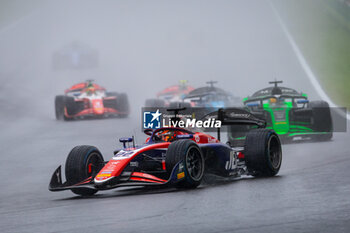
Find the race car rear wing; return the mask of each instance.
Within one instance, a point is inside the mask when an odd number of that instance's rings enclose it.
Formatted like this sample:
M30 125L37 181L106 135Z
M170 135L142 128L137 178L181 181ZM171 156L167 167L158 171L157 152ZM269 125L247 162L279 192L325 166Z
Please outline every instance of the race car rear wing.
M243 101L243 104L246 104L252 102L259 102L259 105L262 106L263 106L263 101L272 98L276 98L276 96L274 95L267 95L263 97L260 97L250 98ZM296 95L291 95L283 94L279 96L279 99L284 98L284 99L288 98L292 100L292 102L295 102L295 99L303 99L307 100L307 97L300 94Z
M253 114L242 108L220 108L219 110L208 114L203 118L213 118L217 120L220 120L222 126L227 125L255 125L259 128L265 128L266 126L266 121L263 120L257 117ZM217 139L220 140L220 128L221 127L217 128Z
M251 113L244 109L240 108L220 108L218 111L218 118L216 119L220 120L222 125L246 124L251 124L256 125L260 128L262 128L266 126L266 122L263 120L257 117Z

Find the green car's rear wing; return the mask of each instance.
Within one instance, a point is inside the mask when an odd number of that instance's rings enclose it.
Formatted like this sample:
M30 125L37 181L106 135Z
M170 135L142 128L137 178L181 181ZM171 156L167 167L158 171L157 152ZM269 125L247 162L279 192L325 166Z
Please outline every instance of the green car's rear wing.
M267 95L267 96L251 98L245 98L243 101L244 105L247 105L247 103L254 102L260 102L260 105L263 106L263 101L272 98L276 98L276 96L274 95ZM295 100L299 100L303 99L303 102L306 103L308 102L307 97L303 95L280 95L279 98L285 99L287 98L292 100L293 103Z

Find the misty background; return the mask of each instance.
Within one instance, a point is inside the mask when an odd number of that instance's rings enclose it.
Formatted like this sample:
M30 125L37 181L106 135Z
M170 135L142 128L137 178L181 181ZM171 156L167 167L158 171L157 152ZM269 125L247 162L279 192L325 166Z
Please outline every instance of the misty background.
M350 203L349 195L350 189L349 171L350 162L349 133L335 133L332 141L283 144L283 164L277 177L256 179L247 177L234 181L222 182L192 190L153 190L138 189L105 191L92 198L77 198L70 192L48 192L50 176L59 165L63 165L70 150L77 145L95 145L107 160L111 159L114 150L123 147L117 138L135 136L138 144L143 143L146 136L141 132L141 108L147 98L151 98L164 88L185 79L194 87L204 86L206 81L217 80L218 86L242 98L267 86L271 79L285 80L283 85L307 93L312 101L320 99L300 64L271 6L272 2L302 50L310 64L331 83L322 86L339 90L349 80L346 74L350 45L345 35L341 40L347 43L335 49L334 45L340 40L333 40L341 25L331 32L320 30L317 34L314 26L323 23L317 9L329 9L320 3L333 0L256 0L184 1L58 0L0 0L0 148L0 175L2 183L0 195L0 232L74 232L203 232L282 232L345 232L349 229ZM56 121L54 111L54 98L72 85L92 78L108 91L127 92L132 111L129 117L98 120ZM334 79L333 70L325 65L336 63L345 69L338 69L339 79ZM338 58L338 51L344 51L345 55ZM330 56L320 59L322 53Z
M268 1L118 1L111 0L99 1L88 0L80 1L32 1L5 1L1 0L2 21L0 29L0 68L1 92L0 97L1 117L32 115L36 117L54 118L53 98L75 83L91 79L111 91L127 92L133 112L140 111L145 99L153 97L158 91L183 79L187 80L195 87L204 86L207 80L219 80L218 86L238 96L244 97L265 86L269 80L278 79L285 80L285 85L307 93L313 98L317 98L311 85L303 85L307 80L276 20ZM71 50L66 57L69 62L74 63L79 59L74 53L74 46L83 48L75 50L83 56L84 52L96 54L96 63L86 67L55 68L54 59L55 54Z

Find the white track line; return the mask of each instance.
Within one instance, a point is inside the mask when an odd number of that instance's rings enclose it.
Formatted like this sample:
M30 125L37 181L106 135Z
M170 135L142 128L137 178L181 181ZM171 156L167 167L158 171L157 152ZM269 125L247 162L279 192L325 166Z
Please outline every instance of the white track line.
M271 1L272 0L268 0L269 3L279 23L289 42L300 64L307 76L309 80L310 81L320 97L329 103L331 107L338 107L330 98L323 89L318 81L318 80L313 72L310 67L305 58L300 50L291 34L289 32L285 24L281 18L277 10ZM346 114L346 118L350 121L350 114ZM343 115L343 111L339 111L342 115Z

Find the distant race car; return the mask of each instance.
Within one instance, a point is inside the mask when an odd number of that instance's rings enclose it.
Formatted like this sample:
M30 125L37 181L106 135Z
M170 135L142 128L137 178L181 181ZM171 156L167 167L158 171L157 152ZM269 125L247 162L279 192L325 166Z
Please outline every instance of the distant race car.
M62 182L61 171L61 165L56 169L52 176L49 186L50 191L70 190L74 193L82 196L93 195L98 191L127 186L162 186L184 188L195 188L201 183L204 173L209 173L224 177L238 177L242 175L263 176L275 176L279 171L282 160L282 153L280 141L278 136L272 129L265 129L265 122L255 117L243 109L220 109L215 115L224 125L239 124L249 124L256 125L257 129L253 129L247 133L244 147L234 148L220 141L220 133L218 129L218 139L210 135L184 128L172 128L146 129L145 133L149 136L143 146L128 145L133 143L133 138L121 138L120 142L124 144L123 149L117 150L110 161L105 162L101 153L96 147L84 145L74 147L68 155L65 166L65 173L66 181ZM214 117L210 115L208 119Z
M243 101L248 111L267 122L267 128L273 129L280 137L282 141L292 141L309 139L323 141L331 139L333 134L333 127L331 114L329 104L324 101L309 101L307 95L290 88L277 86L283 81L273 81L269 84L274 84L274 86L265 88L256 92L251 96L244 99ZM232 144L240 140L245 140L242 136L247 127L231 126L229 132L229 139Z
M205 108L216 109L216 110L220 108L231 107L240 105L239 100L239 98L235 97L228 92L220 88L213 86L218 82L214 81L208 81L209 86L202 87L195 89L190 92L184 97L184 101L185 103L189 103L193 107L201 107Z
M92 82L92 80L88 80L88 81L81 83L76 84L71 87L65 91L65 95L59 95L55 97L55 111L56 119L61 120L68 120L80 118L93 117L109 117L113 116L124 117L128 116L129 112L129 105L127 95L124 93L106 92L106 89Z
M193 87L188 85L186 80L180 80L179 84L178 85L174 85L166 88L157 94L157 98L151 99L147 99L145 102L145 107L159 107L157 108L166 107L175 107L179 104L178 103L182 102L184 97L190 92L195 89Z

